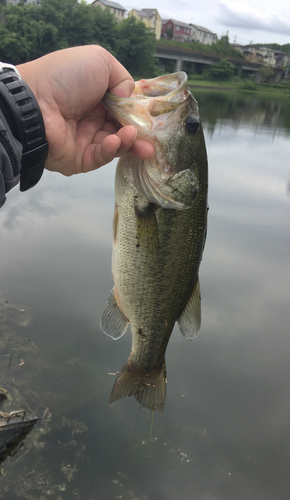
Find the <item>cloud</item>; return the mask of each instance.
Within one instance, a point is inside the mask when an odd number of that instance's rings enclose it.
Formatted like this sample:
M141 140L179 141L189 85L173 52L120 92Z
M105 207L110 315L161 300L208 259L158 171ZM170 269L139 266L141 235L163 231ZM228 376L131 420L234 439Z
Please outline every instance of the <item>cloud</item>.
M218 21L225 25L225 26L238 28L263 31L282 34L290 36L290 23L289 18L262 8L259 10L249 7L239 2L233 2L229 3L220 1L219 6Z

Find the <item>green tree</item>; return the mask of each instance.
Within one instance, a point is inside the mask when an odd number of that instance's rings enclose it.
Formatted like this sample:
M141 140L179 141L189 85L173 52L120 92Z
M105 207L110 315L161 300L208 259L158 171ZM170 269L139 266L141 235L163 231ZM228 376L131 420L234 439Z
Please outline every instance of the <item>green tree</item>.
M58 31L58 36L55 45L53 49L48 46L46 53L51 51L68 47L67 35L68 27L70 27L72 23L72 19L75 9L77 8L78 2L77 0L41 0L41 8L39 8L39 16L46 24L54 26Z
M260 67L258 71L259 74L262 82L264 82L268 80L269 78L270 77L274 75L274 71L272 67L262 66L264 67Z
M88 5L83 1L76 4L73 8L68 21L66 24L65 30L68 46L75 46L95 43L102 46L114 54L116 43L116 30L117 20L107 7L104 11L100 6Z
M23 4L16 5L8 5L4 10L5 22L0 24L0 59L6 61L16 64L23 62L29 57L31 44L29 39L29 35L31 30L29 18Z
M64 31L65 29L66 38L68 46L74 46L90 44L95 37L95 33L99 31L94 29L94 8L92 5L88 5L83 2L74 5L70 14L69 18L65 24Z
M152 75L156 72L156 63L154 58L155 48L155 36L142 22L130 17L119 24L115 18L108 9L103 10L90 4L86 4L84 0L41 0L41 6L21 3L4 7L5 22L0 23L0 59L16 64L25 62L53 51L72 46L82 45L94 43L101 45L112 53L132 72L141 74Z
M5 8L5 23L1 24L0 39L0 52L4 55L3 59L15 64L21 63L36 58L61 47L59 40L59 29L55 24L45 21L42 8L36 5L26 5L20 3L16 5L10 5Z
M108 50L115 55L116 51L117 43L117 37L118 39L117 30L118 22L115 16L110 12L109 8L103 9L99 6L90 6L94 11L94 17L93 15L94 23L94 42L99 44Z
M24 61L28 60L30 51L30 46L26 39L18 34L17 32L12 32L2 23L0 23L0 60L8 62L14 64L18 64Z
M234 66L231 62L226 59L220 59L220 61L212 65L209 71L210 76L215 80L228 80L232 78L234 74L235 67Z
M142 21L137 20L133 17L128 17L120 23L117 26L116 30L118 39L117 44L116 56L121 63L125 66L128 71L134 75L143 75L147 78L151 76L155 76L157 69L156 59L154 57L156 42L154 33L144 25Z

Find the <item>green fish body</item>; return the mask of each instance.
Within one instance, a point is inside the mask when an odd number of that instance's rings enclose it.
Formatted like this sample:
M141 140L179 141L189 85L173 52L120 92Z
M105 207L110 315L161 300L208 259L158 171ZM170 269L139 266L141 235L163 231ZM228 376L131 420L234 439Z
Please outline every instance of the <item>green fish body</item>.
M207 159L204 138L197 105L188 88L186 74L182 72L150 80L142 80L136 83L132 99L122 99L106 94L105 105L112 115L123 125L131 123L137 128L139 137L150 141L156 146L156 154L149 160L140 160L126 154L119 160L116 172L116 201L113 228L113 247L112 268L114 286L101 319L101 326L104 332L116 339L121 338L130 322L132 337L132 349L128 360L117 377L111 395L110 404L124 397L134 396L143 408L162 411L165 403L166 393L166 382L165 351L176 320L184 337L190 340L198 334L201 318L200 292L198 273L205 241L207 220Z

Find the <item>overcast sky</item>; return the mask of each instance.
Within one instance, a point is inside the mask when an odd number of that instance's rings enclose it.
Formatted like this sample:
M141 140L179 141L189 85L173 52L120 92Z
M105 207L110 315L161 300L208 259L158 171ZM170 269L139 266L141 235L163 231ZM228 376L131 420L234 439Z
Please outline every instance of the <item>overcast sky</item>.
M207 28L217 34L219 38L228 31L231 43L235 41L244 45L251 43L271 43L275 42L281 44L290 43L290 0L246 0L240 1L228 0L130 0L120 1L116 0L125 8L129 11L133 8L139 9L146 8L157 8L162 19L173 19L202 26Z

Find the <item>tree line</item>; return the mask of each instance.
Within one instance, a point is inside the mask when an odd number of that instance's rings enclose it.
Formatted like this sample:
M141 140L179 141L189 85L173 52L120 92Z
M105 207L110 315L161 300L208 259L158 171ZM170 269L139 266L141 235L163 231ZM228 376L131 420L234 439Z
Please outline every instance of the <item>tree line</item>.
M89 44L98 44L105 48L115 56L127 69L132 74L154 76L157 69L156 60L154 56L156 43L154 34L141 22L130 16L119 23L113 14L107 9L103 10L100 6L96 6L75 0L41 0L39 5L20 3L16 5L9 4L5 6L3 0L0 0L0 60L14 64L19 64L35 59L53 51L70 47Z

